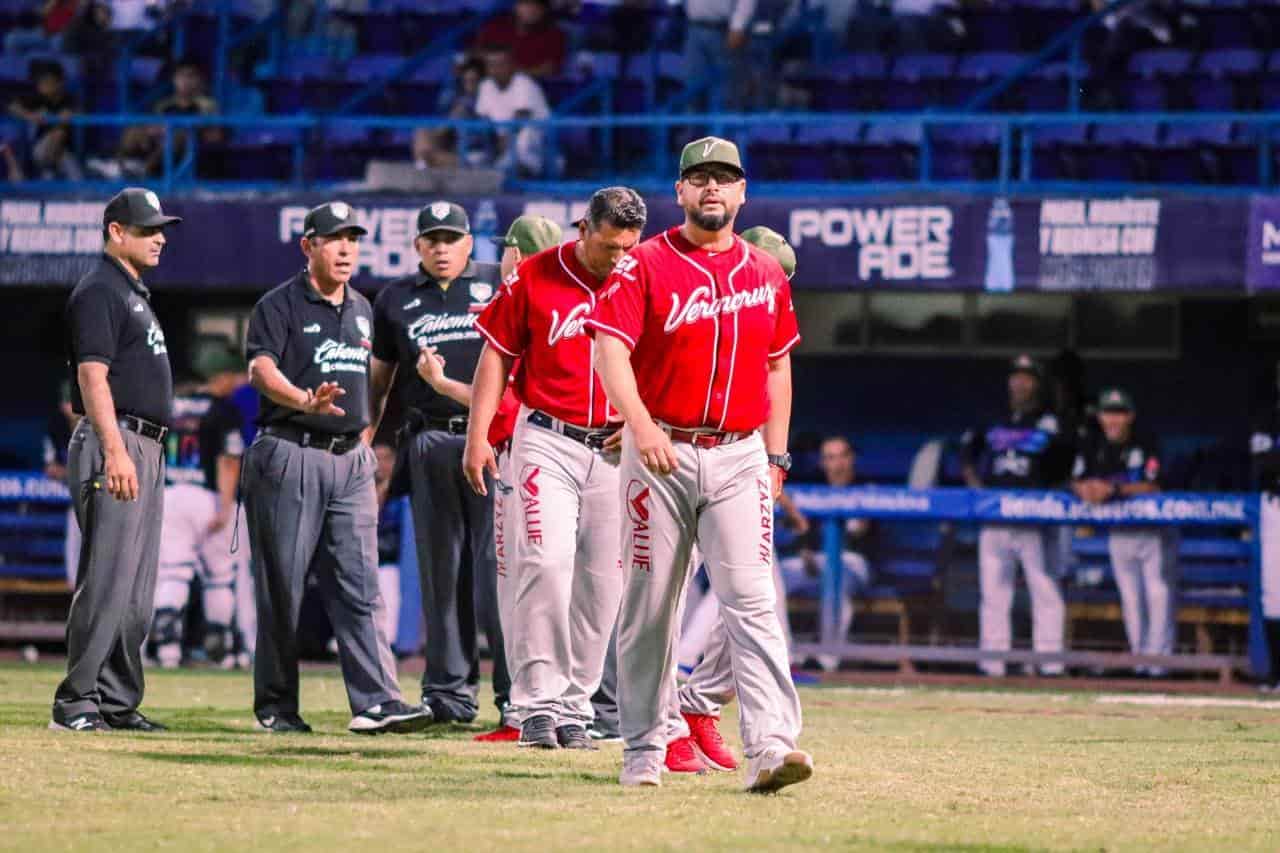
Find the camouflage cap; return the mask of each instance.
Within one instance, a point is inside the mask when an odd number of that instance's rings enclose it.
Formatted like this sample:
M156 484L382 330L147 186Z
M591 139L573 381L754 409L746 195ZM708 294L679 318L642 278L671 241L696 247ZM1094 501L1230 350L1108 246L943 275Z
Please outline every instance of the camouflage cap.
M226 372L234 373L243 372L246 368L244 360L225 337L214 335L209 335L198 338L193 348L192 359L192 367L197 376L206 380L218 374Z
M1100 393L1098 406L1100 411L1113 411L1132 412L1136 410L1132 397L1125 391L1119 388L1110 388Z
M522 256L529 256L562 242L562 230L559 225L545 217L534 215L522 215L513 221L504 236L491 238L500 246L518 248Z
M740 173L745 174L738 149L734 143L724 139L712 136L708 136L693 141L684 146L680 159L679 170L681 177L691 169L699 166L715 164L725 165L735 169Z
M789 279L794 275L796 268L796 256L794 250L785 239L775 231L765 226L757 226L744 231L741 235L742 239L769 254L777 260Z

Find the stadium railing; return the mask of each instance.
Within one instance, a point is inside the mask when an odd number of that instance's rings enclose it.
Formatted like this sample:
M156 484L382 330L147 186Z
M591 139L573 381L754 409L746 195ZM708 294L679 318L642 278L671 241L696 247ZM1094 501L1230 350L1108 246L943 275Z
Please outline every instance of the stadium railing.
M864 486L843 489L798 485L787 488L798 510L821 522L824 551L818 643L796 644L794 656L828 655L847 660L889 663L915 662L963 664L991 660L1033 665L1057 663L1075 667L1128 669L1151 666L1174 671L1212 671L1228 682L1237 670L1265 671L1266 665L1260 642L1259 556L1256 543L1259 508L1257 495L1235 494L1168 493L1096 505L1081 502L1068 493L941 488L928 490ZM1165 656L1071 650L1055 655L1026 650L996 652L952 646L854 643L839 635L840 603L844 598L841 552L843 523L852 517L897 522L948 522L969 526L987 523L1065 526L1174 528L1246 531L1250 536L1234 547L1221 543L1203 547L1204 554L1180 550L1180 560L1194 573L1208 573L1207 579L1233 583L1244 588L1243 604L1250 610L1249 657L1208 652L1198 641L1198 652ZM1230 568L1214 570L1214 558L1246 562L1243 574ZM1232 602L1197 601L1184 595L1179 607L1185 610Z
M329 147L340 145L344 134L369 130L410 131L420 128L453 128L461 134L539 128L545 133L548 168L545 179L523 179L510 175L506 186L511 191L580 192L612 180L630 182L642 189L667 186L680 142L716 127L739 144L751 176L751 142L755 134L778 128L804 129L840 127L850 129L854 142L882 137L919 149L914 180L794 181L778 182L792 193L909 190L989 191L1007 192L1086 188L1091 192L1179 185L1125 181L1044 181L1033 173L1033 147L1037 136L1061 128L1145 128L1152 139L1166 128L1217 124L1233 127L1238 144L1257 156L1256 182L1225 185L1196 183L1182 186L1199 192L1246 193L1275 184L1274 146L1280 138L1280 114L1255 112L1015 113L912 112L902 113L776 113L754 114L717 113L595 116L556 115L546 119L502 122L426 117L308 115L284 116L160 116L149 114L87 114L70 117L69 123L78 129L154 126L162 128L162 173L150 181L164 192L182 188L254 190L339 186L359 188L359 181L326 181L313 179L314 165ZM252 181L214 181L197 179L197 166L202 156L226 156L226 149L202 151L195 134L187 133L186 150L180 160L174 133L204 127L226 128L234 137L252 137L240 151L252 153L254 140L275 138L291 152L289 172L277 179ZM992 179L946 180L936 176L933 132L947 128L993 129L998 166ZM619 151L612 144L591 147L600 174L589 179L564 180L557 176L557 139L572 134L628 134L652 141L631 163L618 162ZM82 191L120 186L123 182L68 182L32 180L23 187L52 191ZM4 118L11 136L19 121ZM402 159L410 159L407 144Z

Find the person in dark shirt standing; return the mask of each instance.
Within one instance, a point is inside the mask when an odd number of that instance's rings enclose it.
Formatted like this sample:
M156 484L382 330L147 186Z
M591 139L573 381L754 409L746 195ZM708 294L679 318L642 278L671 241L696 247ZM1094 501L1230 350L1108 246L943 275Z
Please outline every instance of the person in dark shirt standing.
M254 662L254 711L260 728L276 732L310 732L299 714L298 628L305 581L314 572L332 624L352 714L349 731L366 734L418 731L430 723L430 713L402 702L388 642L378 625L376 457L368 442L378 423L370 421L368 365L372 333L372 306L349 283L357 267L360 238L366 233L347 204L337 201L317 206L305 216L301 247L308 266L261 298L251 314L245 347L251 381L262 395L258 433L245 458L242 485L252 548L259 635Z
M1176 635L1177 581L1176 529L1117 527L1109 531L1108 545L1114 578L1120 594L1126 633L1133 654L1172 655ZM1091 432L1081 445L1074 464L1072 490L1082 500L1094 504L1160 492L1161 455L1154 438L1135 433L1136 410L1131 395L1115 387L1100 394L1098 419L1100 430ZM1137 672L1155 677L1164 676L1165 670L1158 667L1140 667Z
M484 343L474 324L480 312L497 293L498 265L470 260L473 243L467 213L460 205L440 200L421 208L414 245L422 260L417 273L388 284L377 296L371 378L372 402L377 412L391 387L406 413L407 462L411 481L411 500L426 625L426 667L423 678L423 700L438 721L470 722L477 716L478 663L477 624L485 631L494 660L493 686L500 711L505 714L510 690L498 607L492 497L475 494L463 477L462 458L468 421L468 408L429 386L416 371L419 360L439 356L449 376L470 381Z
M967 433L963 441L964 482L972 488L1043 489L1064 481L1070 461L1070 444L1061 436L1057 417L1046 408L1041 396L1042 370L1037 362L1023 354L1011 363L1008 382L1010 412L1005 419ZM980 646L983 651L1008 651L1011 647L1011 614L1017 569L1022 568L1031 594L1034 650L1044 653L1061 653L1064 645L1065 603L1055 568L1050 530L1043 525L983 524L979 534ZM1006 670L1004 661L982 661L980 668L986 675L1003 676ZM1039 670L1046 675L1062 674L1061 664L1043 664Z
M9 107L10 114L29 124L30 159L38 175L44 178L59 178L76 181L83 179L83 171L71 149L71 127L64 121L80 108L78 102L66 89L65 72L60 64L32 62L33 91L14 100Z
M67 674L55 692L50 729L79 732L115 730L154 731L165 728L137 712L144 693L142 650L151 616L157 572L165 472L163 445L173 401L173 381L163 332L150 306L150 293L139 276L157 265L166 240L163 228L181 219L164 215L153 191L129 187L112 198L104 209L104 255L73 289L67 306L69 359L73 412L83 415L69 443L67 478L82 536L75 591L67 621Z

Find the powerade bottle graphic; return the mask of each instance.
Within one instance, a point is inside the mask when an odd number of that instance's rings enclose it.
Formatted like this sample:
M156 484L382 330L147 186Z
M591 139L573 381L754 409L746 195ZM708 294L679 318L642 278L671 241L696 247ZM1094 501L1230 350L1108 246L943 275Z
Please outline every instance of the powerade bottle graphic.
M987 232L987 252L984 289L989 292L1011 292L1014 288L1014 270L1013 261L1014 239L1013 216L1008 199L998 198L993 201L988 217Z
M499 259L497 247L492 238L498 235L498 217L495 204L491 199L482 199L476 209L473 221L474 248L473 255L475 260L485 262L497 262Z

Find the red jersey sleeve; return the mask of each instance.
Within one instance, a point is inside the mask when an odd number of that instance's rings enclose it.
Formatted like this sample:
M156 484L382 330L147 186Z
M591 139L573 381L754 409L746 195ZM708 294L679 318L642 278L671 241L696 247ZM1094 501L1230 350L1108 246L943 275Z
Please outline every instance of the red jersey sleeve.
M520 279L520 270L515 270L499 289L499 295L487 306L476 320L475 328L496 350L509 357L519 357L527 347L529 329L527 320L528 284Z
M596 306L584 323L586 332L593 335L598 331L622 340L633 351L644 328L646 292L645 277L637 259L629 254L620 259L602 288Z
M770 343L768 357L772 359L778 359L790 352L801 341L789 282L784 279L776 295L777 304L776 319L773 337Z
M492 447L499 447L509 441L513 435L521 403L509 385L504 393L488 431L487 440Z

